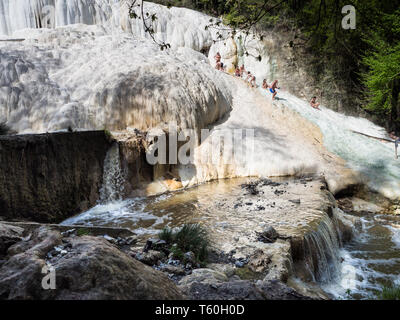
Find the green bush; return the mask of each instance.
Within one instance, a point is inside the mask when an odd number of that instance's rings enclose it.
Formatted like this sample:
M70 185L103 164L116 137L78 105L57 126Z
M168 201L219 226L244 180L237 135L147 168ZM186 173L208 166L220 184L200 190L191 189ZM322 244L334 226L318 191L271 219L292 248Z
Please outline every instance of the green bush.
M400 286L392 286L390 287L385 287L383 288L381 294L380 292L379 298L382 300L400 300Z
M78 237L79 236L90 235L90 230L85 228L79 228L76 233Z
M166 241L167 244L169 244L173 243L174 238L174 234L171 228L165 227L159 234L159 238L162 240Z
M207 260L209 251L210 243L207 230L203 226L199 224L184 224L180 229L176 230L166 227L159 233L159 238L165 241L171 247L171 251L177 259L185 253L190 251L194 253L195 257L198 262L203 263Z

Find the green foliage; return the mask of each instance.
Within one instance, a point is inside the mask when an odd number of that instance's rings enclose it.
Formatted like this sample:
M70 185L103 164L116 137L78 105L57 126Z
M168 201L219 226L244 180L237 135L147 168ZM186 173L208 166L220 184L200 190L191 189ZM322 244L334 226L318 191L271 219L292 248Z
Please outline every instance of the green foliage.
M107 141L110 143L114 142L116 140L113 137L112 133L109 130L105 129L104 128L104 133Z
M76 233L78 237L79 236L90 235L90 233L89 229L83 228L79 228Z
M165 227L159 234L159 239L166 241L167 244L172 244L174 240L174 233L172 229L167 227Z
M380 115L388 115L393 116L392 121L400 128L400 122L399 115L396 111L399 106L400 82L400 8L392 14L386 14L382 16L383 24L367 37L363 40L369 45L370 49L364 56L362 61L367 68L361 75L364 85L368 90L366 96L367 104L366 109Z
M167 227L162 230L159 234L159 239L166 241L171 248L171 252L178 258L183 256L183 254L190 251L194 253L196 260L200 262L204 262L207 260L209 251L210 243L207 230L203 226L199 224L184 224L180 229L176 230Z
M241 268L235 268L235 275L239 276L241 280L258 280L263 278L263 275L253 271L247 266L245 266Z
M184 252L177 246L172 246L170 250L170 252L174 255L172 256L176 259L182 260L184 256Z
M223 23L234 29L233 34L239 30L252 31L258 30L257 37L262 38L262 30L278 28L285 30L292 30L295 34L294 39L288 44L295 50L303 50L310 55L310 61L305 63L307 73L313 77L315 84L333 97L346 93L352 100L343 100L354 107L363 105L367 111L379 117L382 125L400 130L400 103L399 99L400 83L399 77L400 69L400 45L400 10L396 1L386 0L276 0L155 0L159 3L186 7L202 11L222 18ZM341 11L345 5L353 5L356 10L356 29L343 29L341 23L344 16ZM217 24L218 19L213 19L208 27L216 29L223 27ZM217 38L223 36L217 33Z
M382 300L400 300L400 286L395 287L393 286L391 287L384 287L379 295L379 298Z
M369 103L366 107L372 111L377 111L381 113L389 113L392 109L393 103L397 103L398 95L398 84L396 84L400 78L400 42L394 47L389 47L386 43L376 42L380 44L375 46L375 51L364 57L363 61L368 68L368 71L363 74L363 79L366 86L369 90ZM397 97L393 96L397 93Z
M104 129L104 132L107 137L110 138L112 137L112 135L110 131L106 129Z

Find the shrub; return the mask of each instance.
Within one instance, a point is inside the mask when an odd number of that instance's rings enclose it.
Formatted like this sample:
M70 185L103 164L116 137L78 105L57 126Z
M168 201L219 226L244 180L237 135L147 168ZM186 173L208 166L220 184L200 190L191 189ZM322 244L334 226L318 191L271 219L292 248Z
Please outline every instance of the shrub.
M159 234L159 239L163 240L168 244L172 244L174 237L173 239L174 234L171 228L165 227Z
M400 300L400 286L394 287L396 286L392 286L390 287L385 287L383 288L381 294L380 292L379 298L383 300Z
M85 228L79 228L76 233L78 237L79 236L90 235L90 230Z
M198 224L184 224L180 229L176 230L166 227L159 233L159 239L166 241L169 246L171 246L171 251L177 258L184 253L189 252L189 251L193 252L198 262L202 263L206 261L208 257L210 242L207 231L202 225Z

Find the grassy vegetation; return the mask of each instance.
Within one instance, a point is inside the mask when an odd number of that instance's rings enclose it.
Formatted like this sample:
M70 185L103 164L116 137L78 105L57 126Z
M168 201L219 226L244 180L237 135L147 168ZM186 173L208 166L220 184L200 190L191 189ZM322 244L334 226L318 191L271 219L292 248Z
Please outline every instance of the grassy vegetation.
M194 253L196 259L200 264L204 264L207 260L210 247L210 242L207 230L203 226L199 224L185 224L180 228L176 230L167 227L162 230L159 234L159 238L165 241L170 248L170 250L176 258L182 259L185 253L190 251Z
M391 287L385 287L383 288L381 294L380 292L379 298L382 300L400 300L400 286L393 286Z
M78 237L79 236L90 235L90 231L88 229L84 228L79 228L76 233Z
M261 279L264 277L263 275L253 271L249 268L249 267L245 266L241 268L235 268L235 275L239 276L241 280L256 280Z

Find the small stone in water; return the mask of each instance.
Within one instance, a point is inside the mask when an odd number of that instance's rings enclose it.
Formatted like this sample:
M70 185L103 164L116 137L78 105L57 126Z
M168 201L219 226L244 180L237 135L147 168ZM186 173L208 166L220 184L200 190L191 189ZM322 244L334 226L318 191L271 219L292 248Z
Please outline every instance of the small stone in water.
M194 262L195 260L195 256L193 252L189 251L190 252L186 252L184 255L184 258L189 262Z
M246 260L236 260L235 262L235 266L238 268L242 268L247 262Z

